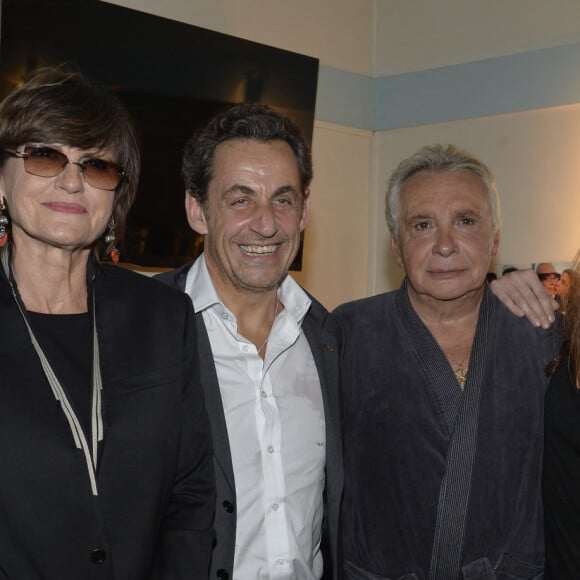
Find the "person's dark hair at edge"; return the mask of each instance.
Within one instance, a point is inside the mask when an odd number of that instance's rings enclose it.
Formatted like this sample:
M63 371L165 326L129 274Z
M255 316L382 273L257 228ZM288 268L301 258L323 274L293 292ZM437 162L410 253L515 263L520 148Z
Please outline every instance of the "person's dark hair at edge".
M215 150L218 145L228 140L254 140L259 142L284 141L289 145L295 156L301 182L302 194L306 194L313 176L311 153L310 148L305 141L299 128L290 120L264 105L254 104L239 104L212 118L210 122L191 137L185 145L182 168L182 176L187 190L204 206L207 201L207 187L213 176L213 167Z
M114 162L120 166L125 174L115 191L113 210L118 243L122 242L127 214L135 197L140 171L140 154L134 125L125 107L114 94L96 84L79 72L65 64L55 68L40 68L30 74L23 85L12 92L0 104L0 169L4 164L8 156L4 149L16 149L27 143L60 144L86 150L110 149ZM102 258L106 243L101 239L95 244L94 253L97 258Z

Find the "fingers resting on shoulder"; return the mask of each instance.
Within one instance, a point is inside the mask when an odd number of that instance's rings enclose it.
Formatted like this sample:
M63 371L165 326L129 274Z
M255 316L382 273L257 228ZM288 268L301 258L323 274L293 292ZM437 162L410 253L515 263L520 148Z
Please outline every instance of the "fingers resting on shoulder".
M491 290L506 307L515 315L521 317L525 316L533 326L547 328L555 321L554 313L559 307L557 300L546 292L535 271L531 269L526 269L510 272L491 282Z

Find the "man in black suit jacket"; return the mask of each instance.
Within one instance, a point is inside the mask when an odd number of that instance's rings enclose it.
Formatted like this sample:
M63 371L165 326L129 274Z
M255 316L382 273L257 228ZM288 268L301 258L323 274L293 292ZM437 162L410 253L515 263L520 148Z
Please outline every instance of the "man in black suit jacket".
M293 123L264 106L241 105L217 116L189 141L185 151L182 172L186 186L186 211L191 228L205 236L205 253L194 262L160 277L163 281L188 293L194 302L199 339L199 355L214 443L217 496L215 524L217 540L214 548L210 579L296 578L314 580L339 577L337 566L338 511L342 489L342 468L337 381L337 356L332 335L324 327L328 312L294 282L287 272L295 257L307 219L312 168L309 148Z

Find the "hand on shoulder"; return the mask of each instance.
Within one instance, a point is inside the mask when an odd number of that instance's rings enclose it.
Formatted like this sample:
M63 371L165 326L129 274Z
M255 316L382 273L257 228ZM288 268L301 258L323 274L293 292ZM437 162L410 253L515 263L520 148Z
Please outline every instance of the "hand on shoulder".
M525 316L531 324L537 327L549 328L555 321L554 312L559 309L559 304L553 297L549 296L534 270L529 269L510 272L491 282L490 286L492 291L503 304L515 315L519 317Z

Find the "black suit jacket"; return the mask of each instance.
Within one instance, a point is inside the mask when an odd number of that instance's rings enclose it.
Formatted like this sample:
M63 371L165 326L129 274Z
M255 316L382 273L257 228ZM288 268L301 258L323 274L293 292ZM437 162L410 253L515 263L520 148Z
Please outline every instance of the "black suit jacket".
M329 312L311 296L312 304L302 324L302 328L310 346L317 369L322 391L326 429L326 464L325 519L323 534L323 550L325 558L325 579L340 578L337 567L339 510L343 481L339 394L338 389L338 356L334 336L324 327ZM223 406L209 339L201 313L196 313L199 356L203 384L206 390L206 405L210 421L214 446L214 462L217 494L214 526L217 540L213 551L210 578L221 580L232 579L236 530L236 496L233 470ZM172 286L184 291L187 277L191 262L174 271L159 275L159 279Z
M104 441L100 445L100 461L97 476L98 496L92 496L84 456L76 449L66 418L53 396L3 272L0 268L0 544L0 578L31 580L86 580L93 579L144 580L152 578L197 580L207 576L213 538L212 524L214 497L210 431L195 358L196 336L190 301L185 296L143 276L119 268L97 266L91 284L96 300L96 317L103 384Z

